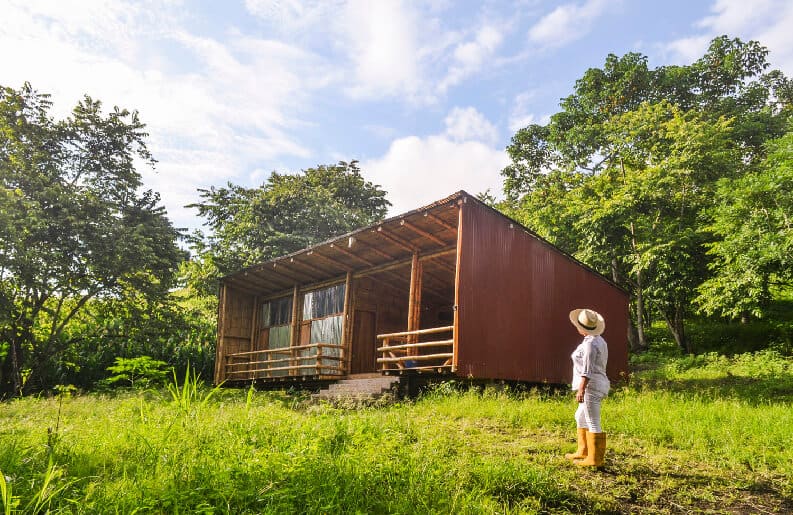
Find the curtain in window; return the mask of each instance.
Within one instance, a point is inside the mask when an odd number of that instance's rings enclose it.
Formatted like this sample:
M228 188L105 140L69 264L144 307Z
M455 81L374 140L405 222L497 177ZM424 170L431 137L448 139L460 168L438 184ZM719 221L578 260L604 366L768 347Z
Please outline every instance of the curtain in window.
M331 315L343 312L344 307L345 285L340 284L334 286L306 293L304 296L303 315L302 319L305 320L324 318Z

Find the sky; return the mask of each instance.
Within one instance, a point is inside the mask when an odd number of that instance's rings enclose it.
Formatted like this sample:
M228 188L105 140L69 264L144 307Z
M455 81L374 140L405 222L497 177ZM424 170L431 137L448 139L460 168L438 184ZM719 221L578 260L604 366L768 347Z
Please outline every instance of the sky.
M722 34L760 42L769 49L771 65L793 76L793 3L789 0L581 0L577 1L331 0L0 0L0 85L19 89L26 80L39 92L52 94L54 117L64 118L84 94L102 101L108 110L115 106L138 111L149 132L148 147L158 161L155 169L141 168L146 188L158 191L174 225L192 230L203 225L195 210L184 207L199 199L198 190L232 183L248 187L260 187L272 172L293 173L318 165L358 159L364 178L387 190L393 216L427 204L460 190L502 196L500 171L509 161L505 148L519 127L546 122L588 67L602 67L607 55L639 52L647 56L651 67L691 63L704 53L711 38Z

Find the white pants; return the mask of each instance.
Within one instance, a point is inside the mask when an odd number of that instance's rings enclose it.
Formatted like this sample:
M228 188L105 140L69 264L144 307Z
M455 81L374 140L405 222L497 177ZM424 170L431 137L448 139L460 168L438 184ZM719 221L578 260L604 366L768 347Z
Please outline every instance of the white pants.
M601 420L601 401L607 394L593 391L587 388L584 393L584 402L579 403L575 416L578 428L584 428L593 433L602 433Z

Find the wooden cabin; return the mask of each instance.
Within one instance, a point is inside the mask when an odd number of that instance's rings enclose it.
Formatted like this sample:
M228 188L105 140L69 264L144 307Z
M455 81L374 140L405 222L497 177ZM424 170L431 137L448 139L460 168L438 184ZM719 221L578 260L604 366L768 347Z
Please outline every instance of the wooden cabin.
M580 307L594 308L605 317L609 353L608 374L614 380L627 370L628 294L621 288L520 225L462 190L437 202L305 249L234 273L221 279L215 382L279 382L328 381L365 375L429 374L440 377L564 384L571 382L571 353L581 338L569 322L568 311Z

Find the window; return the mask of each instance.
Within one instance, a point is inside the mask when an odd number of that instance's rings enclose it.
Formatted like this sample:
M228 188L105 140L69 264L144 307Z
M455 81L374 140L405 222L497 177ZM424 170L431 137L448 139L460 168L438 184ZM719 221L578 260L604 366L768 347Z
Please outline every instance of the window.
M261 318L261 328L284 325L291 324L292 304L292 297L284 297L267 302L262 305Z
M303 311L303 320L321 319L333 315L342 313L344 309L345 291L345 284L340 284L334 286L306 293L304 296Z

